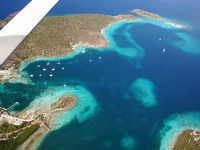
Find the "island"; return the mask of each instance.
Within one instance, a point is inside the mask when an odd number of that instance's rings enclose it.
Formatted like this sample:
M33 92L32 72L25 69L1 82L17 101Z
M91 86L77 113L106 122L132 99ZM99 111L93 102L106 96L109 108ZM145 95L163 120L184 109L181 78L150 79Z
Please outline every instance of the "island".
M132 12L130 13L136 14L140 16L141 16L152 19L159 21L165 22L167 24L173 26L177 28L187 28L186 26L178 23L176 23L170 20L163 18L157 14L149 12L139 9L134 9L129 11Z
M156 14L149 12L139 9L133 9L135 10L131 10L131 12L139 15L147 17L153 19L161 19L161 17L157 14Z

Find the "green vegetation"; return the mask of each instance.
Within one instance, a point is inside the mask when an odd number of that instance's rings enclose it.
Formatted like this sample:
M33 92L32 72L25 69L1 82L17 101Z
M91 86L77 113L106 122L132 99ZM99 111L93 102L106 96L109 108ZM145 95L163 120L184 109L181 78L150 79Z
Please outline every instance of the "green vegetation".
M188 130L187 130L185 131L181 134L179 136L177 139L177 140L174 146L173 150L200 150L200 139L196 141L195 142L195 138L196 138L200 137L200 133L198 131L196 135L192 135L190 134L194 131Z
M3 150L10 150L14 149L28 139L28 137L32 135L39 127L39 126L40 125L36 124L34 125L33 125L30 127L24 129L21 134L18 135L17 138L13 138L12 137L16 137L15 136L17 134L19 133L15 133L12 134L11 138L9 140L4 141L0 141L0 149ZM13 135L14 134L15 134L15 135Z
M63 56L73 52L72 48L72 44L84 44L98 46L105 46L106 42L103 35L101 34L101 30L105 27L114 22L121 20L132 20L137 19L132 15L124 15L114 16L95 14L79 14L75 15L60 16L52 17L45 17L23 42L11 56L3 66L4 69L7 69L15 64L16 69L20 66L20 62L25 60L29 58L42 57L54 57ZM4 20L0 21L0 28L4 26L15 14L14 14Z
M66 55L72 52L72 46L70 43L76 44L79 43L86 43L92 45L97 45L100 43L105 43L104 37L101 33L101 29L105 27L112 22L116 22L115 17L106 15L90 14L81 14L79 15L72 15L53 17L48 17L44 18L28 37L26 38L18 48L12 55L4 65L4 69L8 69L10 67L14 64L18 68L20 62L28 58L43 57L54 57Z
M27 126L30 125L30 122L23 122L21 125L17 126L18 125L13 125L8 123L4 123L4 124L0 126L0 134L4 133L8 133L13 131L18 130Z

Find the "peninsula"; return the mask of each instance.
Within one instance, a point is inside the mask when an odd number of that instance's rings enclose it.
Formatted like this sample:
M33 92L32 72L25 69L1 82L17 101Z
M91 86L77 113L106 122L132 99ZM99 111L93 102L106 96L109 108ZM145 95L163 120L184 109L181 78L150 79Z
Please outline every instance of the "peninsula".
M18 146L18 149L29 149L36 142L32 143L33 139L38 141L38 140L49 132L54 128L52 121L56 119L56 115L60 115L59 114L75 107L77 103L77 100L75 96L69 95L62 95L55 103L51 104L51 108L50 109L37 111L33 116L26 116L24 112L23 111L18 114L14 115L9 114L8 112L2 109L1 108L0 123L0 149L4 150L9 149L16 149ZM28 118L23 118L26 117Z

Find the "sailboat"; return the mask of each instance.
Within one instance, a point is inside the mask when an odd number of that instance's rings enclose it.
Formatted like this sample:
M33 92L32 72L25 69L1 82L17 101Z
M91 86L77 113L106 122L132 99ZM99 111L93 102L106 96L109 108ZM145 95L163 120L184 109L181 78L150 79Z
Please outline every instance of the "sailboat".
M55 68L53 66L52 71L55 71Z
M33 77L33 74L31 72L30 77Z
M164 52L167 50L164 48L163 51Z
M48 76L52 77L54 75L52 73Z

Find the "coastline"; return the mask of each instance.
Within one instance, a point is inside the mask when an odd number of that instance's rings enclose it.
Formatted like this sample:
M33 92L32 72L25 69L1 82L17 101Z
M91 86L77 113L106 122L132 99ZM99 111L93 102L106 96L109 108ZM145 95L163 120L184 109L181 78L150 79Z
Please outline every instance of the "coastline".
M44 117L45 115L45 124L52 130L47 130L47 127L45 130L44 135L39 131L43 131L44 130L40 130L30 137L36 141L30 144L31 145L31 149L37 149L37 147L41 145L40 144L47 134L54 130L60 129L63 125L67 125L72 119L76 118L78 122L82 122L94 115L95 115L98 110L98 105L95 99L91 93L84 88L79 86L73 87L69 87L65 86L67 87L55 87L46 91L37 99L32 102L30 106L18 114L21 117L27 118L31 118L33 119L35 115L43 114ZM73 100L71 101L73 105L68 105L72 107L69 107L64 109L64 110L59 108L64 104L59 102L59 99L61 102L63 96L67 96L72 98L76 98L76 101ZM31 139L27 139L29 140L20 146L25 147L30 143ZM88 108L88 107L91 109L83 114L83 111L87 108ZM51 92L57 90L57 92L52 95L50 94ZM39 140L39 143L34 143L38 142Z
M176 28L184 29L188 27L185 25L180 24L168 19L164 18L157 14L146 11L139 9L133 9L135 10L130 10L131 13L147 18L153 19L153 20L165 22L165 23L170 25Z
M174 148L177 143L179 136L186 130L187 130L189 129L185 129L181 131L179 132L181 133L176 133L176 135L174 135L172 142L169 147L169 150L174 150Z
M72 54L74 54L74 52L78 46L93 47L97 48L108 47L109 45L104 36L103 31L107 28L111 26L111 25L120 21L133 21L137 19L132 15L125 15L119 14L121 15L113 16L104 16L109 17L109 20L104 24L102 28L96 29L100 31L91 32L91 34L95 34L94 36L99 40L95 43L94 44L91 40L85 41L78 41L74 43L73 42L69 43L69 47L68 48L66 44L66 47L68 50L59 54L53 53L55 54L49 54L45 52L41 54L34 56L23 58L19 61L20 57L15 57L24 53L22 52L20 52L23 46L20 46L11 56L6 62L3 66L3 70L1 71L0 69L0 83L12 80L18 80L21 78L23 78L23 76L24 75L20 74L19 69L20 68L26 64L36 59L43 58L51 58L66 57ZM21 45L25 45L25 47L30 44L26 39ZM39 27L36 27L35 32L39 32L38 29L41 25L43 23L41 23L38 25ZM85 14L93 17L93 15L97 15L99 14ZM55 18L57 17L47 17L44 19L48 19ZM26 81L22 83L30 84L30 81ZM64 21L67 16L62 16ZM70 16L74 16L76 17L78 15L68 15ZM77 35L75 36L80 36L81 39L81 35ZM80 19L82 19L83 15ZM99 15L101 16L103 16L104 15ZM28 38L27 36L28 39L31 35Z
M58 129L59 124L57 124L57 122L62 114L67 112L76 107L78 101L77 97L63 90L63 93L59 93L53 97L48 97L53 99L47 99L46 103L36 108L32 105L28 107L24 110L20 112L13 115L10 114L5 108L1 107L0 118L0 124L3 125L5 124L5 128L1 127L1 131L0 142L5 141L6 143L3 142L1 146L3 147L7 145L10 141L13 141L14 145L10 145L11 149L18 147L20 148L16 148L20 150L22 149L36 149L48 133L49 133L54 130ZM16 141L20 138L22 140L23 133L25 133L27 128L35 126L36 125L37 125L37 129L28 136L23 142L19 143ZM15 129L10 130L10 128L15 128L15 126L16 126L20 127ZM15 136L15 138L12 137Z
M117 22L121 20L135 20L136 18L131 15L124 15L114 16L94 14L84 14L80 15L72 15L52 17L47 17L43 19L43 20L24 41L5 63L2 68L7 70L9 68L14 66L17 68L19 68L21 62L30 58L47 57L60 57L68 55L73 53L73 45L84 45L98 47L107 46L107 43L104 37L101 33L101 29L106 27L110 24ZM73 24L77 24L76 28ZM52 29L47 27L52 26ZM91 27L90 24L94 24Z
M18 150L25 150L27 149L36 150L39 146L45 137L52 131L56 129L56 124L52 123L57 119L57 117L63 113L72 109L76 106L77 102L77 98L75 96L65 95L61 95L56 102L52 103L50 108L45 106L32 114L31 116L30 116L25 113L32 109L31 107L23 111L18 114L22 118L32 118L32 116L41 116L41 114L44 118L44 124L52 130L47 130L47 129L44 125L43 127L40 123L40 128L29 137L24 143L17 147Z
M75 53L74 52L78 46L92 47L97 48L108 47L109 45L108 41L105 38L104 30L109 27L113 24L122 21L128 21L126 22L135 21L139 19L140 18L137 18L133 15L122 15L122 14L115 16L102 15L94 14L85 14L81 15L72 15L52 17L46 17L34 30L21 45L11 56L6 62L3 66L3 70L8 70L10 68L16 69L16 71L15 72L25 64L39 58L52 58L65 57ZM77 41L71 40L63 46L63 44L61 48L64 50L60 50L57 48L48 50L48 52L47 53L46 49L50 48L45 46L41 49L41 47L38 51L34 52L33 51L33 47L32 49L31 45L36 45L35 41L32 40L32 37L38 36L38 33L46 31L44 28L46 22L50 21L51 23L55 18L55 20L58 18L64 21L67 19L71 19L67 17L76 17L74 18L80 17L78 20L79 23L81 19L86 17L86 20L99 16L104 18L106 20L102 26L100 27L96 27L95 31L89 31L93 29L87 28L90 39L86 38L87 39L83 40L88 35L74 34L74 36L78 37L79 35L79 40ZM160 21L168 24L175 27L176 28L186 28L186 26L180 24L174 23L175 22L160 17ZM0 76L0 82L8 81L9 79L2 81ZM36 35L33 34L37 31ZM38 44L43 45L42 43L38 43ZM95 41L94 43L94 39L98 39ZM30 54L30 56L26 55ZM102 20L102 18L101 19L98 20ZM26 53L28 54L23 54Z
M174 150L174 148L177 143L178 139L181 134L183 134L184 131L189 130L187 129L184 130L177 134L175 138L172 142L169 148L169 150Z
M174 114L172 115L165 120L164 121L164 127L159 131L160 137L160 149L165 150L175 150L174 148L175 144L177 147L177 142L184 131L191 130L200 131L200 123L199 119L200 117L200 113L198 112L185 112L187 113L183 113L179 114L180 113ZM194 144L193 146L195 146Z
M176 138L172 144L172 147L171 145L170 150L184 149L182 148L187 149L185 148L192 149L196 148L199 146L195 147L196 144L197 146L197 144L200 145L200 133L199 131L194 129L195 130L191 129L187 129L183 130L180 134L178 134ZM190 146L194 146L194 147L192 147Z
M37 149L41 143L43 139L47 136L48 132L45 128L41 127L37 130L37 131L32 134L25 142L16 148L16 150L26 150L28 149L33 150L37 150Z
M25 119L31 119L35 120L36 124L38 121L43 129L45 126L45 131L43 136L43 131L42 133L40 132L44 130L40 130L31 136L31 139L35 139L33 140L36 142L30 143L30 139L27 139L28 141L21 145L19 149L23 147L27 147L27 145L31 144L30 148L33 149L37 149L37 147L41 145L40 144L47 134L54 130L60 129L63 125L67 125L72 120L76 118L80 123L84 121L94 115L95 115L98 110L98 104L92 94L86 89L81 86L68 86L62 87L64 86L60 86L56 87L51 87L43 93L36 98L29 106L22 111L18 113L14 114L20 118ZM59 106L66 106L64 105L66 104L61 102L66 100L63 99L63 97L67 97L71 99L69 105L63 109ZM88 111L83 114L83 111L85 111L85 108L90 108ZM41 123L40 118L44 118ZM39 120L37 119L39 116Z
M54 58L58 57L65 56L65 57L69 55L74 54L74 49L75 51L78 46L94 47L98 48L101 47L105 47L109 46L109 44L106 40L104 36L104 30L109 27L113 24L120 21L134 21L134 19L132 20L127 20L123 18L123 15L114 21L108 22L110 23L105 26L97 33L97 31L91 32L91 34L95 32L99 43L93 43L93 41L89 42L82 41L76 42L72 42L72 44L69 43L69 48L70 50L66 53L65 51L61 51L64 52L60 55L55 53L53 54L49 54L45 50L44 55L31 57L27 59L26 59L18 64L17 69L22 67L23 65L28 63L34 60L34 59L41 58L41 57L44 58L54 57ZM31 149L37 149L37 147L45 136L49 133L48 131L44 132L43 129L39 130L34 133L28 140L23 143L19 149L26 149L27 147ZM15 74L19 74L19 72L17 71L13 73ZM35 114L41 113L42 112L36 111ZM16 53L18 56L20 52L16 52ZM174 26L177 24L170 24ZM34 141L34 142L31 140L32 138ZM101 36L98 35L102 34L101 35ZM4 81L3 81L1 82L6 82ZM124 16L126 16L125 14ZM163 19L162 21L164 21ZM28 44L30 44L29 42ZM9 63L8 61L7 63ZM7 79L6 81L8 81ZM45 108L47 109L49 108ZM43 109L42 111L44 111ZM44 110L46 111L48 110ZM26 40L25 41L26 43ZM6 75L6 72L5 73ZM15 81L15 78L14 79Z

